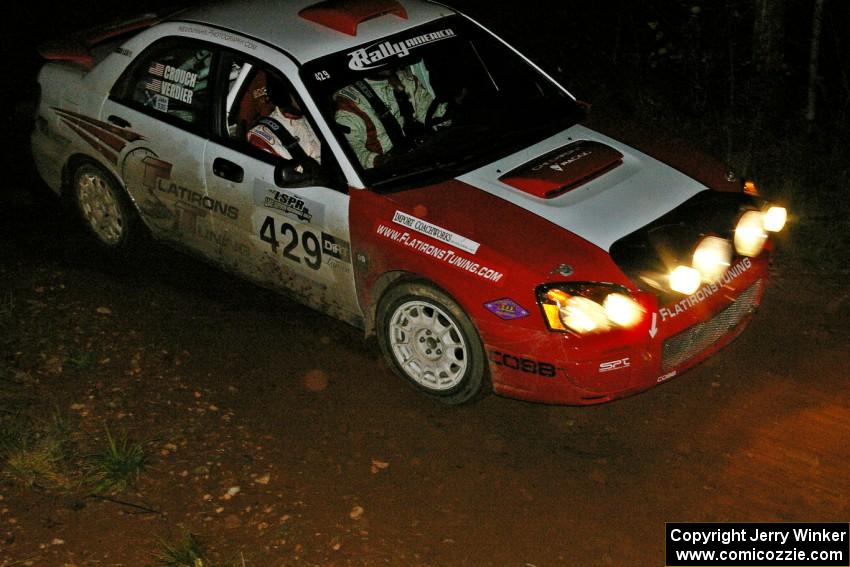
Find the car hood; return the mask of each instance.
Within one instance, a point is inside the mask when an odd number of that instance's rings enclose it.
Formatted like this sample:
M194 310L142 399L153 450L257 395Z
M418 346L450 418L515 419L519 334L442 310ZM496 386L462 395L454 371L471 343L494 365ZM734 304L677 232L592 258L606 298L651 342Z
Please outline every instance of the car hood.
M459 177L460 181L510 203L571 232L606 251L618 240L657 219L707 187L673 168L624 144L583 126L576 125L544 141Z

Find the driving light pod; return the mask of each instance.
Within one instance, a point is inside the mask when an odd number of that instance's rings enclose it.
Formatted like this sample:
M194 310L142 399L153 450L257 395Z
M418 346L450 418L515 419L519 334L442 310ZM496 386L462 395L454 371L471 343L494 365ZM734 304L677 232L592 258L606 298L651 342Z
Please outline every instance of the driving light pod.
M702 277L700 273L697 269L685 266L678 266L669 274L669 285L672 290L687 295L691 295L698 290L702 282Z
M784 227L787 220L787 211L784 207L778 206L772 206L764 213L763 222L764 229L769 232L780 232Z
M765 214L759 211L750 210L744 213L739 220L734 233L734 243L736 251L743 256L754 257L761 253L764 247L767 237L764 220Z
M618 286L599 284L580 284L572 285L566 284L561 287L538 290L538 297L549 329L555 331L570 331L580 334L587 334L606 331L616 328L626 328L634 326L639 323L644 312L643 308L633 299L627 295L628 292Z
M702 239L694 252L693 257L692 265L701 275L702 281L707 282L713 282L719 279L731 264L732 252L731 244L725 239L714 236L708 236Z

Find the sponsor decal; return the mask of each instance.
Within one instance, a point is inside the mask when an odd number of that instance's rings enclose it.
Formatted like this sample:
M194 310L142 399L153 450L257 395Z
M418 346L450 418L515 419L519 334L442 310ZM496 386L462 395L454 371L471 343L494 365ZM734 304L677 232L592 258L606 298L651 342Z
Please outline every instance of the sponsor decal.
M348 54L350 58L348 66L355 71L363 71L380 67L387 58L403 58L409 55L411 51L417 48L443 40L452 38L456 36L455 32L451 29L444 29L395 42L391 41L386 41L353 51Z
M589 150L583 150L578 152L570 151L559 154L552 159L532 167L532 171L539 171L547 167L552 170L560 172L563 172L565 167L586 157L593 153Z
M286 215L308 223L312 221L312 216L308 207L306 207L304 201L298 197L282 191L270 190L265 198L263 203L265 207L278 210L282 212Z
M467 238L418 218L407 214L400 211L396 211L393 218L394 223L415 231L475 255L476 254L480 244Z
M552 378L556 377L557 369L555 365L526 358L515 356L511 354L497 351L489 351L489 357L490 361L497 366L502 366L509 369L546 378Z
M503 279L503 273L490 267L481 264L454 252L431 244L418 238L409 232L400 231L382 224L375 230L378 235L398 244L408 247L419 253L429 256L489 281L497 283Z
M677 371L673 371L658 377L656 381L657 383L661 383L666 381L676 376L677 375Z
M180 101L188 104L192 103L196 83L199 75L190 71L154 62L149 67L148 72L153 77L146 82L145 87L147 91Z
M321 225L324 219L324 204L309 200L289 191L283 190L257 179L254 186L254 201L257 206L277 211L290 218L306 223L316 222Z
M504 299L495 300L484 304L484 307L489 311L498 317L504 320L512 320L525 317L529 315L529 312L510 298L502 298Z
M150 198L139 203L146 215L153 219L169 219L173 216L168 207L159 197L163 194L169 194L182 205L186 205L202 213L211 212L232 220L238 220L239 208L177 184L171 181L172 164L159 158L153 151L147 148L135 148L126 155L122 164L122 177L130 190L138 186L145 189ZM190 215L184 206L179 209L184 213L181 217L193 219L192 227L182 226L184 230L195 232L196 215Z
M630 357L626 357L621 359L601 363L599 366L599 373L606 373L625 369L630 367Z
M156 188L158 192L169 194L186 203L221 215L231 220L238 220L239 209L236 207L179 185L161 177L157 178Z
M227 32L219 30L195 27L195 26L182 25L178 28L180 32L208 36L224 42L228 42L237 44L247 49L256 50L257 46L255 43Z
M167 113L169 108L169 99L165 96L154 94L151 100L153 108L159 112Z
M238 241L227 231L214 231L207 227L196 224L193 231L198 236L208 242L218 247L220 251L230 250L239 256L246 258L250 258L250 249L248 245Z
M661 315L662 321L672 319L698 305L712 296L722 289L724 285L729 284L752 267L752 263L750 258L746 257L733 266L716 282L708 284L699 289L696 293L683 299L676 303L659 308L658 313Z
M347 264L351 263L351 259L350 246L348 242L344 240L323 232L321 235L322 246L322 250L325 255Z
M126 57L132 57L132 51L128 49L121 47L119 47L115 49L115 53L119 54Z

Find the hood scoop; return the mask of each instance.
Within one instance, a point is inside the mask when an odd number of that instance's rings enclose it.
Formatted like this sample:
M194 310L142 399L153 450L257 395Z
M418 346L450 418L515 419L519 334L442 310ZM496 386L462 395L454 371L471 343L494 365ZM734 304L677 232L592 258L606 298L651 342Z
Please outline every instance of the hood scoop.
M610 146L594 141L580 140L550 152L520 166L500 177L500 181L519 190L539 198L550 199L583 185L592 179L620 165L624 155Z

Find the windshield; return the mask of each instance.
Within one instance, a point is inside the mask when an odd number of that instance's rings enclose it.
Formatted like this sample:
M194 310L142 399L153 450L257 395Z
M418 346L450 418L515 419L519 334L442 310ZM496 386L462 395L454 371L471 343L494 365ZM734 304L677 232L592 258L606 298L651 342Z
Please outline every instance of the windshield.
M374 188L390 188L436 181L453 177L509 154L566 128L580 118L581 110L573 98L489 33L459 16L451 16L366 45L315 60L302 69L302 78L366 183Z

